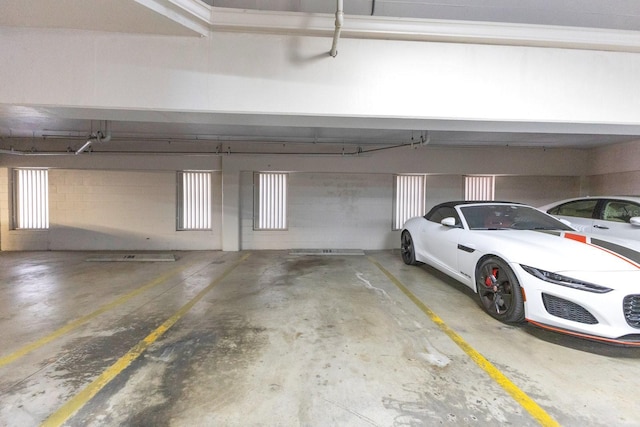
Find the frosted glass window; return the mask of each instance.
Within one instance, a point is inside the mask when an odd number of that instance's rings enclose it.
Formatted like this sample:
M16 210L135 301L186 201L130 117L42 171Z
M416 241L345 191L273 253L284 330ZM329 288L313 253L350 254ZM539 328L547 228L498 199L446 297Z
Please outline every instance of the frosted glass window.
M14 226L17 229L49 229L48 188L48 170L44 169L16 169L14 172L14 210L13 214Z
M395 175L395 183L393 225L393 230L398 230L402 228L404 223L408 218L425 215L426 175Z
M211 172L193 171L178 172L178 230L211 230Z
M254 226L255 230L283 230L287 228L287 173L255 173L255 181Z
M490 201L494 200L495 194L495 176L465 176L465 200Z

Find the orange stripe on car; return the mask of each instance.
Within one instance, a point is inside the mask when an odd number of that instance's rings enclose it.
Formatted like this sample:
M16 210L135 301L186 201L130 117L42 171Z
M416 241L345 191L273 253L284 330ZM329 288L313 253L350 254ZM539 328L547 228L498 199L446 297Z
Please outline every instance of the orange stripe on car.
M640 269L640 264L637 263L611 250L598 245L594 244L589 241L590 240L587 236L578 234L565 232L563 237L586 244L590 246L597 248L610 254L630 264L635 267Z
M583 243L587 243L587 238L586 236L572 233L565 233L564 237L569 239L577 241Z
M541 323L528 319L526 319L527 322L540 328L580 338L612 344L614 344L632 347L640 347L640 341L628 341L617 339L601 337L577 332L572 331L561 328L555 327Z

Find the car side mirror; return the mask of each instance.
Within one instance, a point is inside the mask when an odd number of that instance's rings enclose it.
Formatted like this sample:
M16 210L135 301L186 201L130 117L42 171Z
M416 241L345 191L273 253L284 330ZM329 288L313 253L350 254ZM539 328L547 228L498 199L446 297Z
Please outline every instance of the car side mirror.
M639 226L640 228L640 217L633 217L631 218L630 219L630 224L633 226Z
M453 217L447 217L441 220L441 225L448 227L456 227L456 219Z

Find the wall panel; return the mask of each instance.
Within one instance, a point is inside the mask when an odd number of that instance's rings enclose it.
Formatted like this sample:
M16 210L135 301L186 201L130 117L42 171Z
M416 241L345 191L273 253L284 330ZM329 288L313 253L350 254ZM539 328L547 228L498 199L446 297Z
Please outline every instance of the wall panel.
M587 178L589 191L586 195L598 196L599 195L640 195L640 170L625 172L597 175L592 175Z
M570 176L541 176L530 175L526 176L497 176L495 185L496 187L495 199L525 203L534 206L541 206L562 199L580 196L581 182L580 177Z
M50 206L50 229L45 231L21 230L8 230L8 206L2 201L2 250L124 250L221 249L221 178L219 173L213 173L214 200L213 215L214 230L210 231L176 231L176 172L76 170L50 169L49 174Z

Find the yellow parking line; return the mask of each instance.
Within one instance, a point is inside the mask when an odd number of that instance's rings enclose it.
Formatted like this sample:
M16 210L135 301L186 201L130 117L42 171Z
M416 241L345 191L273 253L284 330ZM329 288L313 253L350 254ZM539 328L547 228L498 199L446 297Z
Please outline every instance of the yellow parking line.
M190 267L191 264L173 269L143 286L132 291L103 306L92 312L69 323L48 335L43 337L32 343L28 344L9 354L0 358L0 368L58 338L72 331L96 317L128 301L134 297L162 283L171 276Z
M102 374L66 403L42 423L42 427L55 426L60 426L64 423L90 400L112 380L131 364L135 360L151 345L156 341L179 320L199 301L211 290L235 269L239 265L248 258L250 254L246 254L228 268L218 277L186 304L181 307L178 311L131 349L122 357L107 369Z
M368 257L370 261L378 267L388 278L395 285L415 304L480 367L510 395L535 419L543 426L559 426L560 424L555 420L531 398L523 391L520 389L490 362L469 344L459 335L445 324L446 323L412 293L394 276L379 263L371 257Z

